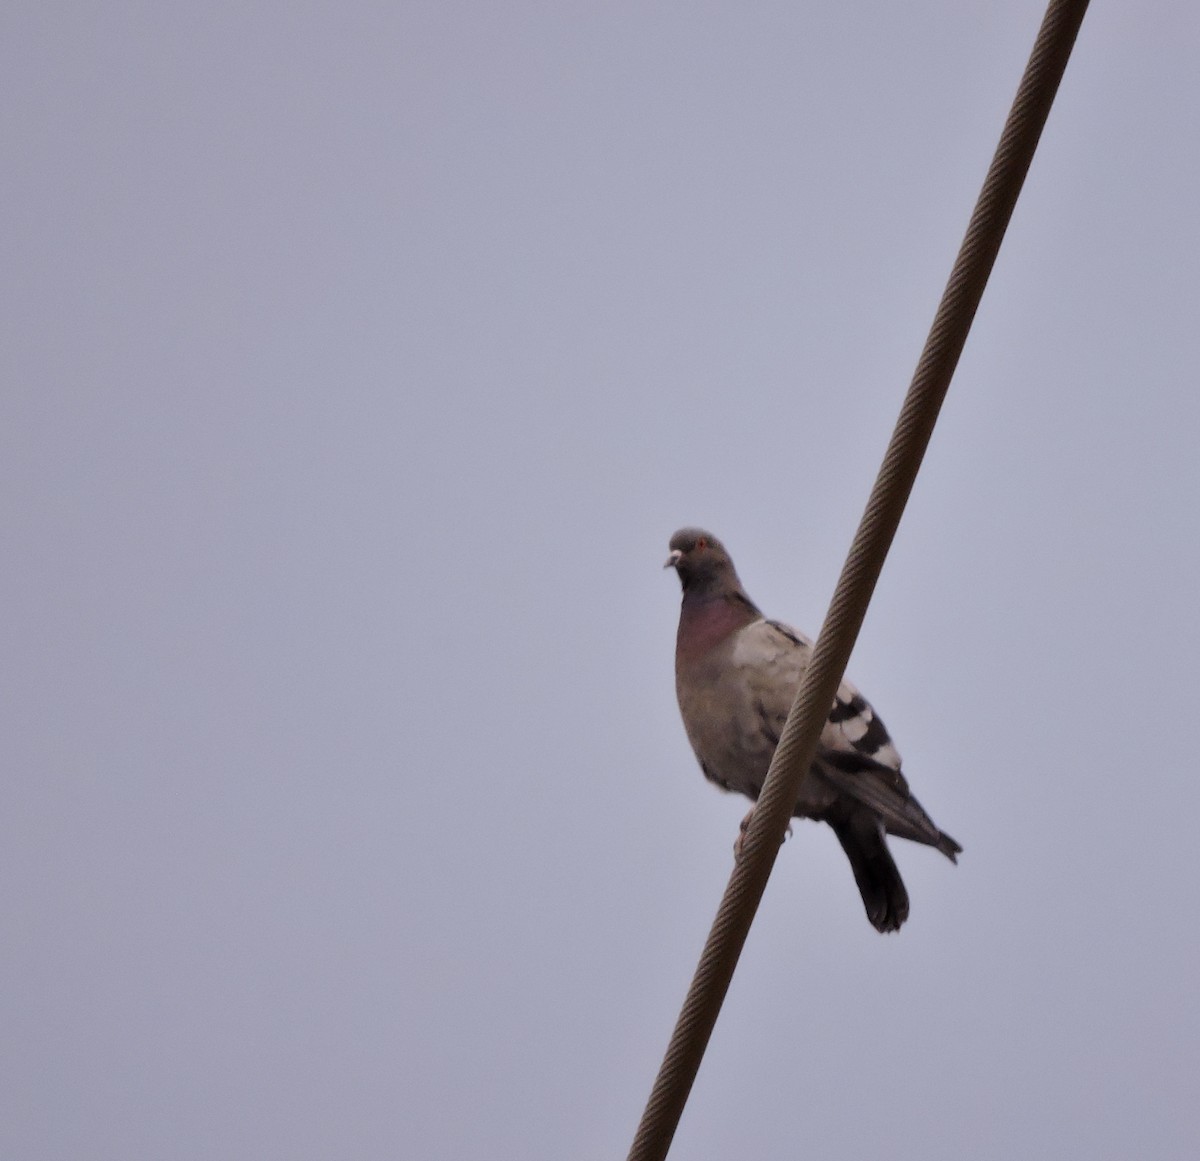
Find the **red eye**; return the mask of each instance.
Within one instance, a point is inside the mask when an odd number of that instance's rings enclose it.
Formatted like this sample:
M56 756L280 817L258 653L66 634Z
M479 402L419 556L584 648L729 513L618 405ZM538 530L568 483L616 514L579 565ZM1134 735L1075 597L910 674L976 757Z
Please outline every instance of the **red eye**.
M696 546L697 549L702 550L706 548L708 543L705 537L702 536L697 539Z

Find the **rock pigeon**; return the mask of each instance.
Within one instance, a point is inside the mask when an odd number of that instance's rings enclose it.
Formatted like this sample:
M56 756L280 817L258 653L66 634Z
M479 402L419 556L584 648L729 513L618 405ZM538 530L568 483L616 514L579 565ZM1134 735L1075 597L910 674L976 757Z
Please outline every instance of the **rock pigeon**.
M783 623L766 619L745 592L729 555L717 537L697 528L684 528L673 534L665 567L675 567L683 589L675 659L677 696L686 733L706 778L719 786L756 800L812 650L812 640ZM820 738L817 753L793 815L828 822L848 857L870 921L879 932L897 931L909 914L909 896L885 841L888 833L935 847L955 863L962 846L937 827L909 791L899 756L884 725L855 687L843 680Z

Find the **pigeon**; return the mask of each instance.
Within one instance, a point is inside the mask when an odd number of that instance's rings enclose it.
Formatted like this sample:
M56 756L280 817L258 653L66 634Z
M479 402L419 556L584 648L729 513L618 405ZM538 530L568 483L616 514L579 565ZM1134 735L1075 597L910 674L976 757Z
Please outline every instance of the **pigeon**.
M677 697L685 730L705 777L724 789L757 800L777 744L812 651L812 640L784 623L766 619L743 588L729 553L713 534L697 528L683 528L671 537L666 565L677 571L683 592L675 655ZM810 774L804 779L793 815L829 823L849 860L870 922L881 933L897 931L909 915L908 893L886 843L887 833L934 847L955 863L962 846L936 826L914 797L901 770L901 759L881 719L853 685L843 680L822 732Z

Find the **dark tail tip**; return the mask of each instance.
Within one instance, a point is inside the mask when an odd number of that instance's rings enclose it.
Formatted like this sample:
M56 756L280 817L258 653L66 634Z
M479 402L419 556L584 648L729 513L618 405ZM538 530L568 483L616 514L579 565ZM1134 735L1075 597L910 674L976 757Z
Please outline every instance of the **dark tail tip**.
M953 863L957 864L957 855L962 853L963 849L961 845L944 832L939 832L939 837L936 845L938 850L942 853Z
M902 879L886 845L881 825L869 811L863 811L843 820L830 822L850 862L870 922L880 933L897 932L909 915L909 898Z

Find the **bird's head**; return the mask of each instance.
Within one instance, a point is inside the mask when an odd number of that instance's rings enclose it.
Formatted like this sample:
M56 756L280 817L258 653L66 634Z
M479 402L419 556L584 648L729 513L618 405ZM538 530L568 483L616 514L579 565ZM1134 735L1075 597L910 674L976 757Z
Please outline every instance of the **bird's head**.
M670 552L663 566L675 568L685 592L722 592L741 589L732 560L721 542L709 532L696 528L682 528L672 536L669 543Z

